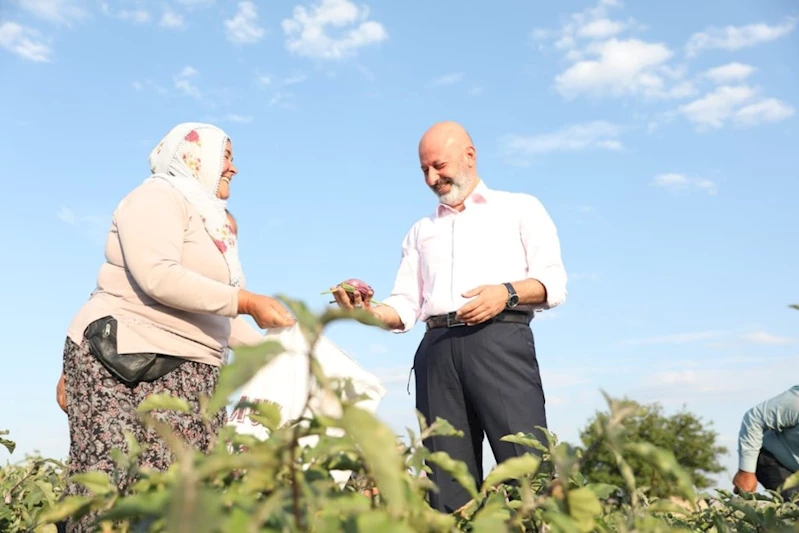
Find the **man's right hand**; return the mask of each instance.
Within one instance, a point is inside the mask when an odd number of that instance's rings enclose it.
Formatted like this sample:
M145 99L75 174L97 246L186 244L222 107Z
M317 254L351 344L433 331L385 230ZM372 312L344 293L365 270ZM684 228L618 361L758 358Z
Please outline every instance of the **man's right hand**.
M387 305L382 305L372 306L372 300L373 294L369 294L364 298L359 291L348 292L340 285L330 289L339 307L348 310L360 309L370 313L381 322L384 329L393 330L403 329L403 323L395 309Z
M373 294L369 294L364 298L358 290L349 292L343 288L341 284L340 284L335 287L330 289L338 306L344 309L351 310L356 308L360 308L372 312L371 301Z
M733 484L737 492L740 490L749 493L754 493L757 488L758 481L755 473L747 472L740 470L734 475Z
M270 328L279 328L292 326L297 322L294 318L281 302L271 297L243 290L239 292L239 313L251 315L258 326L263 329Z

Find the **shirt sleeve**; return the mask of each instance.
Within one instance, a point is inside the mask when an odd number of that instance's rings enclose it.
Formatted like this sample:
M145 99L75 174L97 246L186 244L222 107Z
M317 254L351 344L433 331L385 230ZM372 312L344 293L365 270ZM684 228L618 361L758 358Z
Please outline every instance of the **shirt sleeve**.
M264 342L264 334L251 325L243 316L239 315L231 320L231 331L229 341L229 345L234 348L245 346L254 346Z
M520 224L520 234L525 249L528 271L528 278L536 279L545 287L547 294L546 301L536 307L544 309L553 308L563 303L567 295L567 276L561 255L561 249L556 226L541 202L536 198L529 195L523 209Z
M422 305L422 283L420 269L420 255L416 243L416 227L414 226L403 239L402 248L402 254L394 285L389 297L383 300L384 304L393 308L397 313L403 325L401 329L390 330L395 333L404 333L409 331L414 327L420 316Z
M799 386L795 386L777 396L755 406L745 413L739 433L738 443L739 463L739 470L746 472L755 472L758 458L763 442L763 435L766 430L778 431L782 429L799 425Z
M189 312L213 314L234 317L238 315L238 288L206 277L183 266L182 253L185 229L189 215L186 204L180 193L167 186L152 185L136 188L121 203L114 216L126 269L141 290L154 300L166 306Z

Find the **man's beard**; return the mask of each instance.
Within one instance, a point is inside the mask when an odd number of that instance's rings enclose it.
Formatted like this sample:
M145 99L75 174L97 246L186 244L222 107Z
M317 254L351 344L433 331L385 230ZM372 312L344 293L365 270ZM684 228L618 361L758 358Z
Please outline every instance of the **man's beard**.
M469 192L469 189L472 184L472 180L467 174L460 174L453 178L441 176L432 188L433 192L437 195L441 204L450 206L462 203L465 199ZM438 186L446 184L450 186L450 191L443 195L438 192Z

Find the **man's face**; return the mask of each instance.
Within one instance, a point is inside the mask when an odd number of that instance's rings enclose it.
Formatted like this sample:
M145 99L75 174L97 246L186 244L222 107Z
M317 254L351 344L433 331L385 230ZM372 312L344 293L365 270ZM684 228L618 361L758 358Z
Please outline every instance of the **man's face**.
M462 203L468 194L474 179L470 172L470 157L473 157L473 149L459 149L454 144L446 145L433 145L427 143L420 147L420 161L422 170L425 176L426 183L437 196L442 204L453 206Z

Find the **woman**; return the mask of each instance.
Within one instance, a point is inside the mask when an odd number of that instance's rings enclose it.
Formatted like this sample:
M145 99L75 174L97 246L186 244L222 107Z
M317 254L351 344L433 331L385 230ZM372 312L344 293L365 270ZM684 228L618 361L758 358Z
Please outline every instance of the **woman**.
M188 414L160 410L153 416L169 424L186 443L207 453L212 447L218 430L227 422L225 409L219 411L208 429L199 416L199 398L213 393L234 322L246 323L240 314L249 314L260 328L287 327L295 322L290 314L276 299L245 290L235 233L228 226L225 209L232 178L236 175L230 138L220 129L209 124L187 123L174 127L149 155L152 175L123 199L114 213L105 248L106 261L100 268L95 291L74 318L65 340L63 373L70 433L69 474L98 470L110 473L115 468L109 452L116 447L126 450L124 432L129 430L146 449L140 458L140 466L165 470L173 460L169 447L152 431L145 430L134 413L138 404L151 394L164 393L186 400L192 409ZM86 494L82 486L72 483L66 488L69 495ZM89 525L85 520L71 525L68 531L82 531ZM118 486L124 491L132 480L121 479Z

